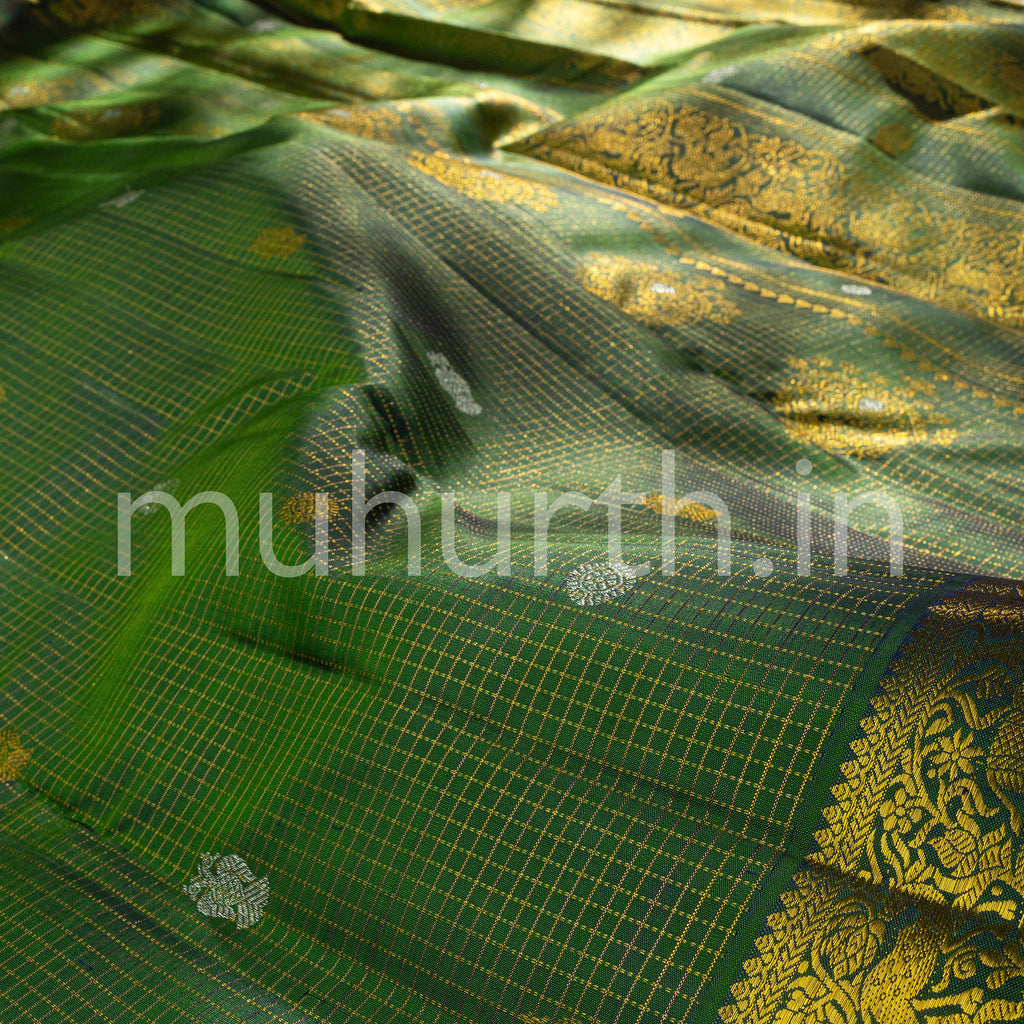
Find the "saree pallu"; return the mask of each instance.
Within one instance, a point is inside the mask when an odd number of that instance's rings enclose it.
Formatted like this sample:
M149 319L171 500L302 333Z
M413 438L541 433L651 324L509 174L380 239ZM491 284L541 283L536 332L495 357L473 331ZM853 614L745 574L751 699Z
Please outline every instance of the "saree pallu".
M1024 1019L1024 464L1024 15L1011 3L809 4L320 2L55 2L0 5L0 504L0 966L3 1021L311 1021L638 1024L652 1022L954 1024ZM201 495L181 533L174 509Z

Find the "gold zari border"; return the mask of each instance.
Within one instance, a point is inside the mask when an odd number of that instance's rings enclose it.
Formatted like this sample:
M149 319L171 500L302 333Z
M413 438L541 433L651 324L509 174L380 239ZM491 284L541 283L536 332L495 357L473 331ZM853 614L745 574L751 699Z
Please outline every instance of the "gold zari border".
M1024 789L1024 584L988 583L973 586L930 609L890 668L844 764L813 853L782 897L782 909L768 917L768 931L756 943L758 955L745 964L746 978L732 987L733 1002L720 1011L728 1024L855 1024L970 1024L1024 1020L1024 948L1020 942L1024 910L1024 838L1021 817Z

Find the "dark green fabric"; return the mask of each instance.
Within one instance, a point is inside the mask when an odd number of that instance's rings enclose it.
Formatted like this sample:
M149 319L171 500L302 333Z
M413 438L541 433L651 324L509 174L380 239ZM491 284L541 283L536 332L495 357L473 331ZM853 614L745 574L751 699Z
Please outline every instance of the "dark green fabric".
M563 1024L759 1019L751 967L808 856L828 876L821 831L863 723L921 615L980 576L1019 580L1024 563L1021 79L1024 17L1009 4L916 5L890 24L864 5L616 7L612 5L281 3L276 11L240 1L108 4L62 1L4 5L0 81L0 582L0 922L4 1021L455 1021ZM1012 590L958 614L944 632L990 651L955 670L986 699L971 726L988 753L974 768L1007 850L986 895L937 880L838 866L847 895L862 884L945 905L1008 948L1018 941L1024 875L1015 754L1023 598ZM227 494L242 523L239 575L224 575L224 516L204 505L188 515L186 575L171 576L170 517L155 506L133 516L131 577L118 576L117 493ZM989 982L969 981L946 935L915 1000L984 991L986 1020L1017 1020L1021 972L988 954ZM389 489L413 496L422 518L423 573L408 575L406 518L396 510L369 516L365 577L351 574L352 451L366 453L366 497ZM623 565L608 564L606 506L561 509L552 521L547 574L534 572L534 495L600 494L616 479L640 500L623 508ZM677 512L677 572L660 574L664 452L675 452L676 493L714 492L732 513L732 574L717 574L715 523L692 502ZM330 494L331 572L284 580L260 561L256 516L261 491L274 494L277 557L299 563L313 550L313 493ZM851 517L849 575L834 575L834 498L887 493L904 516L906 574L890 576L887 518L870 506ZM456 551L469 564L494 555L499 491L512 495L511 574L454 575L441 550L442 494L454 495ZM827 1012L779 990L762 1020L880 1020L866 965ZM203 855L244 860L248 895L219 919L201 899ZM864 929L880 960L916 934L913 911L887 906L887 928ZM798 492L808 493L812 571L797 575ZM590 572L619 590L581 605L578 580ZM932 1020L927 1009L891 1001L891 1021ZM869 807L879 822L892 819L890 782Z

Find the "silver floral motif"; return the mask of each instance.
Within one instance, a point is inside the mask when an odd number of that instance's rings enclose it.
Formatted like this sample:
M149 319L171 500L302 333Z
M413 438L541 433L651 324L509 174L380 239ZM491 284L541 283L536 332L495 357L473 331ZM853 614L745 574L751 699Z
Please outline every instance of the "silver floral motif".
M196 902L196 909L206 916L234 920L238 929L248 928L260 921L269 898L269 883L267 877L257 879L242 857L232 854L222 857L218 854L203 853L197 871L197 877L183 887L183 892Z
M461 375L457 373L443 354L438 352L431 352L426 354L428 360L434 368L435 375L442 389L449 394L453 401L457 410L468 415L479 415L482 411L482 407L474 401L470 388L467 382Z
M140 189L136 190L128 189L120 194L99 204L100 208L114 207L115 208L123 208L129 205L145 194L145 190ZM103 118L108 119L112 112L109 110L104 113Z
M180 481L176 478L172 478L158 482L150 491L161 491L169 495L173 495L178 486ZM143 515L153 515L161 506L156 502L148 502L137 509L138 514Z
M572 571L566 579L564 588L569 598L577 605L588 606L603 603L626 593L636 585L636 581L642 574L639 567L629 565L617 560L604 563L584 563Z
M733 63L722 67L713 69L705 74L700 81L706 84L719 84L739 71L739 67Z

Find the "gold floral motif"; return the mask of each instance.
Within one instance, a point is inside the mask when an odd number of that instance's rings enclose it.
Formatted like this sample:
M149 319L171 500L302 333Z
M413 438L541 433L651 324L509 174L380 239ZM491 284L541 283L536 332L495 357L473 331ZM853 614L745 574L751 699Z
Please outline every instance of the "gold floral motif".
M629 315L634 316L651 326L669 323L682 324L702 320L724 325L740 314L739 308L725 296L726 286L720 278L699 278L685 279L678 274L664 270L655 264L633 261L623 257L603 256L597 253L590 253L587 264L577 272L578 279L588 291L616 305Z
M13 728L0 729L0 782L9 782L17 779L30 758L31 751L22 746L18 731Z
M1024 955L1019 936L1024 917L1024 836L1019 809L1024 805L1024 695L1019 669L1024 662L1024 592L1019 584L978 584L941 603L922 620L889 671L846 761L809 862L782 897L782 910L768 917L768 932L755 943L759 954L745 964L746 978L732 987L733 1002L720 1012L728 1024L862 1024L976 1024L1024 1020L1024 1001L1020 1000ZM954 615L962 628L949 628Z
M874 711L862 724L864 738L852 744L853 759L843 766L845 781L835 788L836 803L825 813L829 825L816 836L820 851L811 858L878 884L886 884L973 912L986 911L1018 924L1024 922L1024 841L1019 800L1024 793L1024 690L1018 677L1024 646L1023 635L1004 619L991 626L979 615L977 631L949 629L948 613L931 614L917 629L874 702ZM1021 607L1020 597L1004 597L1002 601Z
M676 499L674 515L684 517L695 523L702 524L713 523L717 521L717 515L714 510L698 502L689 501L685 502L680 499ZM645 496L645 506L659 515L665 514L666 504L663 493L653 493Z
M413 153L406 158L410 164L447 186L474 200L501 203L510 202L541 213L557 205L558 201L555 192L545 186L526 181L508 174L480 167L470 161L450 156L441 152L427 154Z
M1024 262L1024 234L1008 225L1006 230L992 224L963 220L942 222L940 228L943 237L937 241L938 265L944 275L944 284L962 294L974 296L982 307L981 312L994 319L1005 320L1013 327L1024 327L1024 286L1021 281L1020 269ZM932 289L932 296L939 296L943 281L938 281Z
M280 521L287 523L314 523L316 514L315 501L316 496L314 492L299 492L289 497L283 504L278 514ZM327 506L328 518L333 518L339 514L340 506L336 499L328 495Z
M9 233L14 231L30 222L31 218L22 216L14 216L6 218L0 219L0 234Z
M159 103L149 102L136 104L125 104L103 108L79 109L67 112L55 118L50 127L50 134L56 138L71 141L111 138L140 132L158 123L162 112Z
M48 80L24 80L8 87L0 96L0 109L21 109L59 101L69 89L73 89L76 84L73 78L62 76Z
M298 116L313 123L341 130L365 138L388 143L394 142L394 132L402 123L401 114L392 106L380 106L371 107L363 106L341 107L302 112Z
M757 940L759 956L745 963L746 978L732 987L733 1002L719 1011L726 1024L973 1024L1018 1021L1024 1013L1024 1003L1013 998L1024 975L1024 951L1005 926L968 928L964 916L914 901L906 895L839 878L819 868L798 872L792 888L782 895L783 910L768 917L769 933Z
M298 233L290 226L263 229L250 246L250 251L262 258L284 259L290 256L304 244L305 240L304 236Z
M904 376L899 384L893 384L884 376L874 372L862 375L854 364L847 362L836 364L826 356L810 360L790 357L786 362L793 375L775 393L772 402L790 436L842 456L877 459L908 445L923 443L947 445L957 437L957 431L949 427L949 419L935 411L936 387L930 381Z

